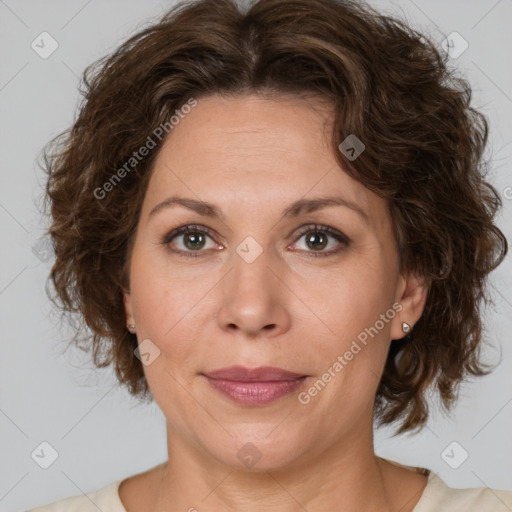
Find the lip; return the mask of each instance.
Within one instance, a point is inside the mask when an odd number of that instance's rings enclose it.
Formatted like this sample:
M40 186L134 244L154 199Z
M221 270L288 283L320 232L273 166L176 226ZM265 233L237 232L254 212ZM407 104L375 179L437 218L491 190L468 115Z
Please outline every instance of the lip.
M202 374L212 387L238 404L254 406L268 404L287 394L291 393L301 386L307 376L274 367L260 367L252 369L239 366L225 368Z
M276 367L265 366L254 368L253 369L241 366L231 366L202 374L212 379L219 379L232 381L245 382L292 381L307 375L292 372Z

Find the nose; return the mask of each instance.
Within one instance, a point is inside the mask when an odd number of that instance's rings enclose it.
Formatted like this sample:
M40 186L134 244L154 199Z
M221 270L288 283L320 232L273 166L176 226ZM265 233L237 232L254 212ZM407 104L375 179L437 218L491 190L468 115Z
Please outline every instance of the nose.
M274 337L284 333L290 328L291 320L289 307L292 294L284 282L282 270L276 260L272 258L264 250L254 261L246 260L238 254L233 255L232 268L221 282L222 292L221 304L217 316L219 327L234 334L243 334L244 337L253 339Z

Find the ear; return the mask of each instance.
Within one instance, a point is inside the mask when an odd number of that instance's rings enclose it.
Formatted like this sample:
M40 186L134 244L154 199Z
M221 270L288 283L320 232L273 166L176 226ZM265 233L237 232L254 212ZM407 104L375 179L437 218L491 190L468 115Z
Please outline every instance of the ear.
M123 294L123 300L126 317L126 321L127 325L134 324L135 324L133 313L133 309L130 292L124 291Z
M428 287L424 279L414 274L409 274L400 276L395 297L395 302L401 306L401 309L397 308L396 311L398 312L392 321L391 330L391 339L400 339L406 336L402 328L402 323L406 321L413 329L415 324L420 318L423 312L428 293Z

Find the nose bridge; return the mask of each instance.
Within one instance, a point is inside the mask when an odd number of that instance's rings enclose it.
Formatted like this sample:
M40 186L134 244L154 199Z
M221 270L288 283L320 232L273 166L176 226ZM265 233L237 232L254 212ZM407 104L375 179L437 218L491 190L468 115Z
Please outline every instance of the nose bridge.
M272 251L269 247L265 247L253 236L249 235L236 246L232 262L234 267L231 278L235 283L235 292L268 293L271 288L275 288L268 280L275 280L275 277L268 267L275 266L275 260L272 256Z

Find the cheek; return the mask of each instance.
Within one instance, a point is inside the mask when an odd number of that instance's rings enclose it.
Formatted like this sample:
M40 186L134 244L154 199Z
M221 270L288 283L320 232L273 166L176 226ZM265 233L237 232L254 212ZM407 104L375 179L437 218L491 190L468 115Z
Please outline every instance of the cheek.
M189 294L180 274L176 269L170 266L166 260L163 247L158 246L154 247L150 242L143 239L139 244L135 246L132 257L130 278L134 313L138 325L148 331L146 336L152 335L159 340L178 320L184 304L188 299Z
M348 382L357 383L356 387L365 386L368 380L369 370L378 375L387 355L392 318L396 317L396 311L393 307L394 299L394 264L379 257L373 258L358 257L347 261L336 270L324 275L318 274L312 285L310 280L304 280L298 295L308 297L307 303L315 314L314 324L316 328L314 359L317 368L331 368L341 355L343 369L335 373L344 375L345 391L349 392L355 388L352 384L347 386ZM336 379L340 385L342 379Z
M308 301L314 300L316 310L320 318L325 318L325 323L339 336L345 338L356 335L363 329L372 325L392 306L394 289L393 284L394 274L391 265L384 264L382 259L376 258L364 258L355 256L336 269L331 268L324 273L318 271L314 279L303 279L302 284L302 292Z
M205 295L215 284L213 275L194 278L190 272L183 271L182 267L170 264L161 254L156 254L151 250L135 251L132 259L131 288L134 313L139 341L148 338L157 346L162 356L159 361L171 370L174 365L192 364L194 351L197 347L197 340L204 338L201 334L205 328L205 324L211 317L211 311L206 311L208 304ZM153 365L147 367L148 372L155 373Z
M276 292L276 300L280 300L292 318L292 327L305 333L304 344L310 344L313 338L317 351L318 362L323 364L332 356L346 351L358 335L374 325L381 315L391 308L393 301L394 260L377 244L367 244L349 252L335 264L292 261L288 275L283 275L284 281L291 284L289 292L285 286L281 292ZM203 339L205 331L212 328L210 324L221 301L224 270L204 263L175 262L176 256L165 256L162 247L154 247L147 243L144 247L134 248L131 277L134 313L141 336L152 339L163 352L172 346L174 354L190 351L195 346L194 339ZM387 322L379 334L382 339L390 329ZM290 298L278 293L290 293Z

